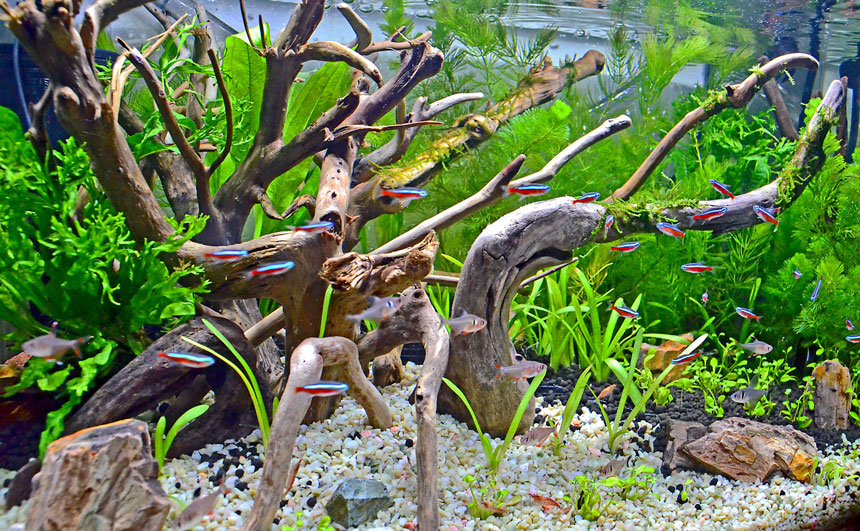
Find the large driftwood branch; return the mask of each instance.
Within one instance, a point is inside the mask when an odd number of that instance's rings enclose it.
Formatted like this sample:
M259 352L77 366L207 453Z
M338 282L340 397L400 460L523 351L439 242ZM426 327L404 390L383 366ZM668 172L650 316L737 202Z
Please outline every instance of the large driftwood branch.
M701 106L691 111L669 131L631 177L606 200L628 199L637 191L673 148L690 130L710 117L730 107L735 108L744 108L766 82L787 69L800 68L814 70L818 69L818 61L810 55L799 53L794 53L778 57L769 62L738 84L726 86L723 92L718 92Z
M362 50L372 43L372 31L363 19L346 3L339 3L335 6L344 18L345 18L356 35L356 39L347 46L353 49Z
M798 140L799 134L793 123L792 119L789 115L784 99L783 99L780 86L773 77L764 83L763 88L768 99L772 105L776 122L783 136L792 141ZM758 64L766 64L770 59L766 56L761 56L758 60Z
M422 222L412 229L376 249L373 253L389 252L410 244L430 231L438 231L448 227L477 211L489 207L502 199L504 187L536 183L544 183L550 181L567 162L592 145L630 126L631 122L629 117L623 115L606 121L589 133L578 139L554 157L539 171L519 179L512 181L524 160L524 156L518 157L475 194L440 213ZM363 212L359 212L360 219L367 219ZM381 199L377 203L382 204Z
M504 436L526 388L525 383L496 379L494 364L512 365L513 348L508 332L510 306L517 289L525 278L541 268L558 264L570 257L572 252L588 243L616 240L622 236L617 230L599 230L612 207L599 204L573 204L571 198L558 198L527 205L489 225L472 245L462 270L453 306L486 319L487 327L476 333L452 338L452 352L446 376L459 386L473 405L481 427L494 436ZM735 200L701 201L696 207L664 205L624 206L624 211L640 214L625 216L620 208L615 211L616 222L626 237L639 232L657 232L655 221L662 219L676 220L679 228L691 230L731 231L761 223L754 213L753 205L789 207L824 164L823 140L836 119L845 97L841 82L833 82L791 159L775 181L759 189L737 196ZM465 422L472 422L460 399L445 388L440 393L440 409ZM716 206L727 206L728 210L724 216L702 223L693 222L692 216ZM530 408L518 428L522 431L530 426L534 411Z
M271 427L270 439L254 505L242 528L243 531L261 531L270 529L272 520L282 499L291 467L292 455L299 427L311 403L312 397L308 394L296 392L297 388L319 381L324 366L337 366L345 383L349 384L349 394L364 407L371 425L380 429L388 429L393 423L390 413L380 394L365 377L358 363L358 353L355 344L345 338L331 337L321 339L311 338L304 341L294 350L290 358L290 374Z

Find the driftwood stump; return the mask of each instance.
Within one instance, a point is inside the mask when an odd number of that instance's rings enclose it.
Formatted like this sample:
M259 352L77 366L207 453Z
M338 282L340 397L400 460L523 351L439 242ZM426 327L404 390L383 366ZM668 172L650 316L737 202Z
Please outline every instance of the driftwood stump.
M814 403L814 419L815 425L822 429L839 430L844 430L848 428L852 389L850 371L837 360L828 360L816 366L813 372L815 379L815 388L813 397Z
M42 469L34 478L34 490L27 518L26 528L36 530L63 530L160 531L164 525L170 509L170 503L157 480L158 468L153 456L146 423L134 420L125 420L81 431L57 440L48 446Z

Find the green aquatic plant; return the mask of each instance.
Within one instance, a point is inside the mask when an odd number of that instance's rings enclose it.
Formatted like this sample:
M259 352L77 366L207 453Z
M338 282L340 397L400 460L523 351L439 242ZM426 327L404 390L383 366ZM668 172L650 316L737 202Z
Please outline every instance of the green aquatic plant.
M202 319L203 323L221 342L233 355L243 368L241 369L232 362L214 350L182 335L181 339L215 357L229 366L240 378L244 384L251 398L261 433L261 439L264 446L268 447L270 424L266 407L256 378L252 370L230 341L208 320Z
M324 515L321 519L316 528L316 531L336 531L335 527L331 525L331 519L328 515ZM303 528L303 522L301 519L303 512L299 510L296 514L296 527L285 525L281 526L280 531L297 531Z
M442 379L445 384L461 399L468 410L480 438L487 465L487 470L491 477L495 477L514 436L528 405L547 372L543 372L534 378L522 399L510 424L504 440L494 448L489 436L485 435L481 429L476 416L465 394L452 382L446 378Z
M621 498L625 500L637 500L645 496L656 481L653 476L655 471L653 467L642 465L630 470L630 475L625 478L615 476L602 478L595 480L584 474L577 476L569 481L577 487L572 495L564 495L565 501L573 502L573 506L580 516L589 521L593 521L600 517L605 511L604 496L601 492L611 488L616 489ZM634 488L639 493L634 493Z
M590 377L591 367L587 367L580 375L566 403L561 419L554 436L551 440L553 452L556 457L561 456L561 450L564 446L564 441L573 420L573 416L578 412L581 400Z
M782 402L783 407L780 411L781 415L789 420L794 425L801 429L808 427L812 422L812 418L806 415L807 411L812 412L814 408L813 391L814 393L815 381L814 376L808 375L803 378L805 384L798 398L794 401L786 400ZM788 399L791 393L791 389L786 389L785 394Z
M162 416L157 422L153 437L153 452L158 464L158 472L160 477L166 456L178 432L188 424L202 415L209 409L209 405L204 404L200 404L183 413L175 422L165 436L164 431L166 428L166 418Z
M473 500L466 505L471 517L483 520L495 515L507 513L507 507L520 503L523 497L519 495L511 496L509 490L505 489L497 489L496 484L495 477L491 476L487 487L477 487L480 495L476 495L475 491L476 485L479 480L476 476L467 475L462 478L467 485ZM480 474L480 465L477 470Z

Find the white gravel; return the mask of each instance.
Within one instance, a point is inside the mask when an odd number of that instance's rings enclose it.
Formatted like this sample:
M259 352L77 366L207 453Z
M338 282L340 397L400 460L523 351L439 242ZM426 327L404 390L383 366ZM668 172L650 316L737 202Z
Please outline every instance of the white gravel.
M859 488L860 448L848 457L820 456L822 462L838 458L844 462L844 475L826 487L802 483L777 476L765 483L744 483L708 474L680 472L665 478L659 472L661 455L648 452L650 444L632 437L626 450L630 466L645 464L656 468L655 484L637 500L624 500L610 489L604 489L603 514L593 523L575 514L546 514L530 499L529 492L563 501L563 496L574 492L569 479L583 473L592 477L611 459L606 452L607 432L599 415L584 409L579 418L583 428L567 435L567 446L557 459L551 450L512 444L504 460L496 485L524 498L505 515L482 520L471 519L466 508L472 497L462 477L478 474L485 461L478 435L446 414L438 417L440 508L442 512L442 530L661 530L789 530L813 526L857 503L849 494ZM416 430L413 407L407 401L420 368L409 363L405 381L382 389L396 424L390 431L368 428L363 410L350 398L345 398L329 420L300 428L296 454L304 460L294 486L276 517L280 522L271 529L303 523L296 529L315 530L325 512L324 506L340 481L351 476L382 480L396 504L356 530L402 530L408 522L416 523L416 477L413 471ZM208 477L224 466L217 458L211 468L203 456L239 449L232 443L208 446L199 452L166 463L161 483L168 495L186 504L193 498L195 488L200 487L205 495L213 488ZM260 472L252 465L253 456L238 456L244 475L238 480L248 485L245 491L232 487L212 517L194 529L205 530L237 529L251 508ZM0 504L0 529L9 529L25 520L27 503L6 513ZM541 416L560 419L561 406L542 407ZM258 430L243 441L262 455ZM678 504L676 487L685 483L689 502ZM227 485L236 486L235 465L227 468ZM13 474L0 469L0 483ZM4 497L7 489L1 488L0 497ZM169 518L176 518L178 506ZM603 449L599 457L592 452Z

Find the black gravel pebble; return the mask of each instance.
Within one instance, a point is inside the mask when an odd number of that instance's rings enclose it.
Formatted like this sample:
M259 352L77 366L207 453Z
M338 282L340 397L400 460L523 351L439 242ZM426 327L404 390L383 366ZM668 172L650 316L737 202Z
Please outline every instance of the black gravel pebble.
M282 500L279 504L280 508L282 509L286 506L288 502L286 500Z
M313 497L313 496L309 498L306 503L309 508L313 508L316 505L317 501L316 497Z
M716 477L715 477L710 481L710 485L712 486L716 486L718 482L718 478Z
M311 486L312 484L312 480L308 480L306 483L306 486Z
M162 402L157 408L159 413L164 414L169 408L169 404L166 402Z
M251 460L251 464L256 468L254 469L261 469L263 465L263 463L261 459L257 457L256 457Z
M676 499L677 503L681 504L686 503L686 500L683 499L682 493L679 493Z
M240 468L236 470L235 475L238 478L244 477L245 470Z
M240 515L242 514L241 510L239 509L234 510L235 514Z
M695 507L697 511L700 510L701 510L701 506L698 502L696 505L695 503Z
M275 525L279 525L280 522L280 518L275 517L273 520L273 524Z
M241 481L237 481L235 484L235 488L240 491L244 491L247 490L248 486L246 482Z
M668 489L669 491L674 493L675 491L675 486L670 485L669 487L668 485Z
M534 424L539 425L543 423L545 419L544 416L540 415L536 415L534 419Z
M780 496L785 496L785 492L784 490L780 490Z
M681 491L685 490L684 489L684 484L679 484L678 486L678 490Z
M406 439L405 444L408 448L409 448L413 447L414 443L415 442L411 439Z
M11 482L11 478L8 478L4 480L2 486L4 487L2 488L7 488Z
M177 481L174 486L176 489L180 489L181 487L181 483Z
M237 457L239 456L241 452L239 448L233 448L229 450L229 455L233 457Z
M195 498L199 497L201 493L201 487L198 486L194 491L193 496Z

